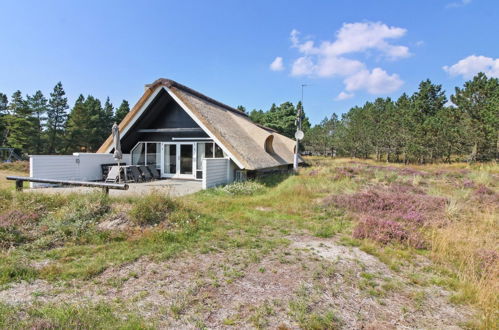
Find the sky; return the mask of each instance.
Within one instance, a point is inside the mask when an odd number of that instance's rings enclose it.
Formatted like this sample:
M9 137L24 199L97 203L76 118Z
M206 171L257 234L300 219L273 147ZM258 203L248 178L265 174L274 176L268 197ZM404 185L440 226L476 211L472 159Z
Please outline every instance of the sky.
M442 84L448 95L479 71L483 71L492 77L499 77L499 0L382 0L372 1L338 0L294 1L290 0L134 1L121 0L25 1L0 0L0 91L10 96L17 89L28 95L40 90L47 96L58 81L62 82L71 106L80 94L96 96L103 101L108 95L116 107L125 98L133 106L144 92L144 85L160 78L172 79L229 105L268 110L272 104L300 100L303 83L305 112L314 124L334 113L341 115L352 107L380 97L398 98L404 92L412 95L421 80L430 79L435 83Z

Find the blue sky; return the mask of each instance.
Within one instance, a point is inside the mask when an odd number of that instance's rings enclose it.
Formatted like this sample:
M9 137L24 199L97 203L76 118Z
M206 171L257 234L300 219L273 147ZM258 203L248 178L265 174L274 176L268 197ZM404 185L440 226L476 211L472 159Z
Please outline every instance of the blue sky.
M56 82L62 81L72 105L79 93L94 95L102 100L108 95L116 106L125 98L133 105L143 93L143 85L161 77L173 79L230 105L266 109L273 103L300 100L300 84L310 84L305 90L305 110L314 123L333 113L342 114L350 108L381 96L398 97L402 92L413 93L420 81L427 78L443 85L449 94L477 71L485 71L491 76L499 76L499 0L490 0L306 1L87 1L2 1L0 7L0 91L10 96L17 89L30 95L40 88L47 96Z

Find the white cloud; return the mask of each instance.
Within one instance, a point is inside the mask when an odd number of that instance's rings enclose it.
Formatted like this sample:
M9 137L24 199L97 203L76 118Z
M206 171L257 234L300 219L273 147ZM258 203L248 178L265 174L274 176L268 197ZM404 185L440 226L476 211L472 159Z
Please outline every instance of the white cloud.
M301 56L294 60L291 70L291 75L295 76L330 77L343 77L345 85L347 91L364 89L373 94L389 93L400 87L404 83L397 74L389 74L381 68L376 68L370 71L365 63L356 59L349 58L349 54L378 52L382 57L394 60L411 56L408 46L393 44L391 40L403 37L408 32L404 28L389 26L380 22L360 22L358 23L345 23L337 32L335 38L331 41L323 41L317 44L312 40L301 40L299 30L293 29L290 34L290 39L292 47L297 49ZM337 99L341 99L354 94L346 93L338 95Z
M399 38L405 35L408 30L397 27L390 27L385 24L378 22L367 22L363 23L350 23L344 24L337 34L337 39L333 42L324 41L321 45L324 53L331 55L339 55L357 52L363 52L370 49L374 49L391 58L402 58L410 55L408 47L404 46L390 44L386 39L394 39Z
M353 97L354 95L354 93L348 93L343 91L338 94L338 96L334 99L338 101L339 101L348 99Z
M472 0L459 0L461 1L452 2L447 4L446 7L447 8L453 8L462 7L467 5L471 3Z
M360 71L355 74L348 77L344 80L346 90L350 92L362 89L367 90L371 94L381 94L394 92L402 86L404 82L399 77L397 74L389 75L387 72L380 68L375 68L371 71L367 70Z
M461 75L463 78L468 79L472 78L475 75L480 72L484 72L488 77L492 77L499 78L499 58L494 59L494 58L482 56L471 55L459 61L453 65L449 66L445 66L442 68L452 76L456 76Z
M275 71L280 71L284 70L284 67L283 58L278 56L274 60L270 65L270 70Z

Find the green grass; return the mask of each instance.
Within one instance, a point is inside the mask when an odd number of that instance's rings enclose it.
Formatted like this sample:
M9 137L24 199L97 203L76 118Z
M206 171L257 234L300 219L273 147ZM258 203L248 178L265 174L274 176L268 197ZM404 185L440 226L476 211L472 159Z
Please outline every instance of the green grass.
M302 170L300 175L273 175L260 180L211 189L178 199L155 195L144 196L139 198L106 198L99 194L62 196L15 192L0 179L0 218L16 209L27 223L0 226L0 240L9 243L9 248L0 248L0 284L41 279L50 281L91 280L110 267L117 267L144 257L157 261L178 257L185 253L196 255L235 251L245 257L245 264L257 263L263 256L291 243L293 235L304 235L336 240L340 244L356 247L376 257L398 273L416 264L415 256L432 258L436 265L425 274L415 272L407 278L413 286L438 285L456 291L450 301L457 303L480 304L481 288L460 269L463 259L447 250L435 250L421 251L395 244L383 246L371 241L351 238L357 218L346 210L322 205L321 199L332 194L350 194L371 185L385 185L395 182L411 182L431 194L455 198L446 215L450 217L461 216L463 208L470 207L471 190L455 189L455 180L469 179L496 189L494 177L498 173L495 166L487 166L473 170L459 178L450 176L430 177L414 176L378 170L369 172L344 160L312 159L313 167ZM28 322L40 319L46 319L64 328L82 318L84 327L90 328L102 318L103 328L114 315L111 307L100 307L95 319L84 310L80 313L69 306L53 307L58 312L50 313L43 305L26 312ZM315 329L340 327L341 322L333 311L314 309L314 300L298 291L297 298L288 305L291 316L302 328ZM359 284L367 294L378 297L399 288L399 283L384 281L366 270L361 275ZM98 223L119 213L124 212L132 227L123 232L99 230ZM245 274L245 266L227 265L222 277L212 279L218 286L233 282ZM251 321L254 327L265 327L268 318L273 316L272 306L263 305L253 311ZM0 308L0 328L15 319L18 312L3 304ZM354 167L360 174L350 177L335 178L338 167ZM182 302L176 302L171 305L168 313L175 318L181 318L184 312ZM50 260L46 266L37 269L31 265L39 260ZM434 227L429 233L434 241L443 229ZM319 278L335 270L326 267L315 275ZM227 326L241 321L234 316L226 319ZM483 237L490 237L491 225L481 231ZM488 313L484 324L493 324L494 316ZM293 262L285 255L279 255L281 263ZM414 296L414 303L425 304L422 297ZM433 167L414 167L420 170L434 171ZM493 302L483 307L493 310ZM142 324L140 319L132 318L135 324ZM269 272L264 268L259 268L261 274ZM116 320L116 328L120 328L121 320ZM491 241L484 238L491 250Z
M36 305L20 309L2 304L0 304L0 328L19 329L124 329L147 329L152 327L140 317L130 312L125 312L117 307L103 303L98 304L76 305L65 304L57 305L46 304L44 305Z

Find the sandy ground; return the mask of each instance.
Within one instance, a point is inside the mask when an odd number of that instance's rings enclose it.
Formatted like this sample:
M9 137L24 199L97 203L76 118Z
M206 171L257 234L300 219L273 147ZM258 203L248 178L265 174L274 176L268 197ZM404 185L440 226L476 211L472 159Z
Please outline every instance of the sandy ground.
M110 196L130 196L143 195L155 191L177 197L178 196L182 196L194 193L202 189L201 182L202 181L175 179L167 179L163 180L140 183L129 183L129 190L117 190L111 189L109 192ZM47 188L24 189L26 191L54 194L85 193L95 192L100 190L99 188L79 187L51 187Z
M450 292L433 285L420 286L413 283L401 272L394 272L375 257L356 248L339 245L334 239L324 239L307 236L289 237L290 245L278 249L267 255L253 256L246 251L235 250L219 253L188 255L165 261L152 261L144 257L132 263L109 269L90 281L50 282L39 280L12 284L0 289L0 301L15 305L67 301L74 303L91 303L101 301L122 301L129 310L137 311L145 317L154 321L159 328L218 328L270 328L295 329L300 328L300 317L307 317L311 312L322 314L332 311L338 318L338 327L345 329L460 329L473 313L466 307L449 303ZM302 307L304 315L297 312ZM373 294L376 289L381 294Z

